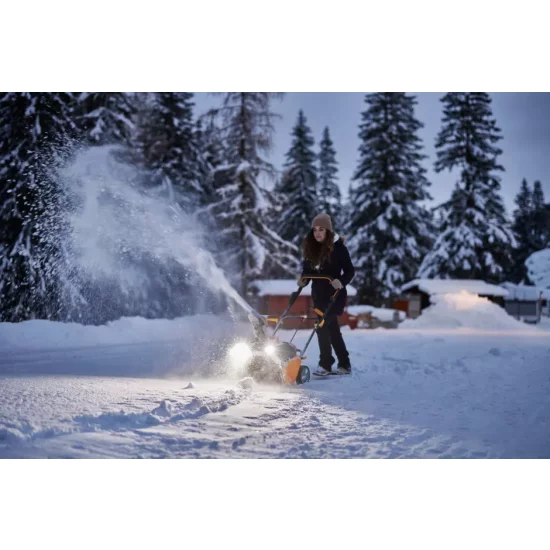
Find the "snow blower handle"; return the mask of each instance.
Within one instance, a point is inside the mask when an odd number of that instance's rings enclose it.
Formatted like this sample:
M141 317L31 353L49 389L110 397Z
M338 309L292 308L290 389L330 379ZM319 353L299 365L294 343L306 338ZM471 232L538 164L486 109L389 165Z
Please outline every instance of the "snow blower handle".
M329 303L327 309L323 312L317 309L315 309L316 314L320 317L319 323L317 325L318 328L322 327L324 323L325 318L331 309L341 289L335 289L334 294L330 298ZM306 275L301 278L301 282L307 279L320 279L329 281L332 285L334 279L330 277L326 276L318 275Z
M290 310L297 300L306 284L300 284L307 280L312 279L324 279L332 283L333 279L327 276L311 275L306 276L302 276L299 281L298 285L298 289L291 294L289 300L289 304L285 310L278 318L272 318L273 322L276 319L276 325L271 336L274 336L280 328L285 318L288 314ZM329 311L331 306L339 292L338 288L330 299L330 304L326 314ZM316 311L317 315L323 316L322 312Z
M305 275L300 278L300 283L307 281L309 281L309 279L318 279L327 280L331 285L334 279L330 277L326 276L318 275ZM340 290L341 289L336 289L334 294L332 295L331 300L334 300L338 294ZM302 287L303 288L304 287L300 286L300 291Z
M272 318L277 320L276 325L274 328L272 336L274 336L281 326L285 318L294 304L297 300L304 286L299 286L297 290L290 295L289 302L287 307L281 315L277 318Z
M340 289L336 289L334 293L330 298L329 303L325 311L323 312L317 309L314 310L318 316L318 320L315 324L314 328L301 352L302 357L303 357L314 335L318 329L323 327L327 316L331 310L336 300L336 298L340 291ZM301 279L323 279L327 280L332 284L333 279L326 276L321 276L314 275L310 276L305 276Z

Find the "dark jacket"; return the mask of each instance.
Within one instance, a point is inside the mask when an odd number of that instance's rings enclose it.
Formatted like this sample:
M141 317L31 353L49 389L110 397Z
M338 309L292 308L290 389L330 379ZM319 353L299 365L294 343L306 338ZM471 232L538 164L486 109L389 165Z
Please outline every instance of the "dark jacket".
M329 260L320 266L313 266L307 261L303 261L302 277L307 277L307 275L322 275L327 276L333 279L339 279L343 285L343 289L339 293L337 299L331 310L331 314L341 315L345 309L347 293L346 287L352 280L355 274L355 270L348 251L342 240L336 235L334 244L334 248ZM312 279L312 295L314 307L324 311L328 307L330 297L336 292L328 280L322 280Z

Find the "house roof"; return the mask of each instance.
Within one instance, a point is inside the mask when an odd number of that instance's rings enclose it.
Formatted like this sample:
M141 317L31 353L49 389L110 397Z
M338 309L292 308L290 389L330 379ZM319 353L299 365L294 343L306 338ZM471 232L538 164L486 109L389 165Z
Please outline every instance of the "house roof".
M438 279L416 279L400 287L402 292L416 288L425 293L430 295L439 294L446 294L457 293L462 291L466 291L474 294L486 296L497 296L504 297L508 295L508 291L503 287L487 283L481 280Z
M508 299L522 301L537 301L542 293L542 298L546 300L550 299L550 289L545 289L527 285L517 285L510 282L506 282L501 285L509 291Z
M296 280L290 279L289 280L283 279L271 279L269 280L257 280L250 284L257 288L259 296L288 296L298 288ZM357 294L357 290L351 285L346 286L348 296L354 296ZM306 296L311 296L311 284L310 284L302 289L301 295Z

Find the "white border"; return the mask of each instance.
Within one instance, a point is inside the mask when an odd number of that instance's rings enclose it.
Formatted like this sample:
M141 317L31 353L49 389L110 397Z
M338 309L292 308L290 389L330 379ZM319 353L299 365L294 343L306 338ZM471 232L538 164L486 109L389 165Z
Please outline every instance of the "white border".
M314 460L167 460L82 460L78 461L0 460L2 491L0 510L3 527L3 547L11 549L55 548L60 549L161 548L331 548L446 548L538 548L547 538L547 497L550 486L547 461L433 460L376 461Z
M268 4L250 0L204 0L192 2L97 0L91 3L56 0L47 3L32 0L22 3L3 3L2 12L3 30L0 41L3 54L0 88L10 91L52 91L62 89L86 89L127 91L260 89L302 91L348 92L369 89L426 91L480 89L495 91L540 91L549 90L546 67L546 22L539 3L527 0L518 5L486 0L465 0L459 4L433 0L378 2L311 0L282 0Z

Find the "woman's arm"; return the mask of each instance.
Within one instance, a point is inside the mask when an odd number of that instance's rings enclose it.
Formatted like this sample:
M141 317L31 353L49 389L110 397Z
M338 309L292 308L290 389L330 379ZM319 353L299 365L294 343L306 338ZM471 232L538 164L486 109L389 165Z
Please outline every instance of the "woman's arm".
M312 274L312 269L310 263L306 260L304 260L302 266L302 270L301 277ZM307 280L307 284L309 284L309 280Z
M341 247L340 262L343 272L340 278L341 283L345 286L351 283L355 275L355 269L353 265L352 261L347 248L343 243Z

